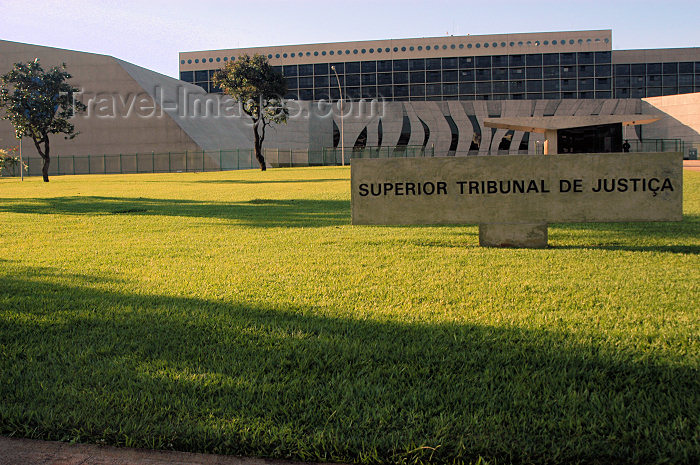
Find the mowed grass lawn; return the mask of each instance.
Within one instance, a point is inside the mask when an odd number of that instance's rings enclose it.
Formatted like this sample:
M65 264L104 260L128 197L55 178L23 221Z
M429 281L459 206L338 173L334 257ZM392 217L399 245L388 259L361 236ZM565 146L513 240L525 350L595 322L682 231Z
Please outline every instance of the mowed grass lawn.
M363 227L350 225L349 167L235 172L59 177L44 185L39 178L0 180L0 435L304 460L368 463L475 462L502 463L696 463L700 458L700 173L685 171L683 223L551 225L549 250L488 249L478 247L478 227Z

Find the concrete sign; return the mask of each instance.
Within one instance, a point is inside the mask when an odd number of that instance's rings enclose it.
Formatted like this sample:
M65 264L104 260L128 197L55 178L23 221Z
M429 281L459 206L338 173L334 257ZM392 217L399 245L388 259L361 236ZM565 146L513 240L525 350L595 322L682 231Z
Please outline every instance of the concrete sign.
M359 225L464 224L544 225L546 246L546 223L567 222L682 221L682 153L615 153L535 156L496 156L445 158L352 159L352 223Z

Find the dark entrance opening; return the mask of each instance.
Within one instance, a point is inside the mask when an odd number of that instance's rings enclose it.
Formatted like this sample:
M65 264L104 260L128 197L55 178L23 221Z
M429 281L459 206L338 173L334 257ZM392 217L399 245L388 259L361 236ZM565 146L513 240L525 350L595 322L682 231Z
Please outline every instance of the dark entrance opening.
M558 129L557 134L558 138L557 142L558 148L558 153L599 153L622 152L622 123L615 123L613 124L598 125L563 129Z

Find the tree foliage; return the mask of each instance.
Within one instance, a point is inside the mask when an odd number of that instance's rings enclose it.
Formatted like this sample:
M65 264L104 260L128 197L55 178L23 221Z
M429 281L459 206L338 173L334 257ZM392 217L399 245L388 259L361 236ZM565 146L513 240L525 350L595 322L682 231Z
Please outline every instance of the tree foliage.
M289 113L282 98L287 91L286 81L282 74L275 70L264 56L257 54L251 56L243 55L236 60L228 62L226 66L213 75L213 81L222 91L240 102L243 110L253 120L253 126L255 145L255 155L262 170L266 170L262 147L265 137L266 127L273 123L286 123Z
M85 110L85 105L74 101L74 93L79 92L66 81L72 77L67 71L65 63L60 67L53 67L46 72L41 66L38 58L28 63L16 63L12 70L0 77L0 107L5 109L3 119L9 120L14 127L17 139L27 137L32 139L39 154L43 160L42 174L45 182L48 182L48 172L50 161L50 147L49 134L65 134L65 139L72 139L78 134L70 120L76 112Z

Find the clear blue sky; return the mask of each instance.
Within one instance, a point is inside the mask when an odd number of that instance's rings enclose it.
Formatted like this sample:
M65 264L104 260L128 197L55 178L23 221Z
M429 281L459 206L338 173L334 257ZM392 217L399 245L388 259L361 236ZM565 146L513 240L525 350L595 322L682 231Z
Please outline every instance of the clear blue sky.
M111 55L170 76L176 76L178 71L178 51L184 51L327 42L454 35L598 29L613 29L613 49L700 47L700 1L655 0L521 1L434 1L390 0L361 1L307 0L208 1L152 0L133 1L67 0L0 0L0 39L10 40Z

